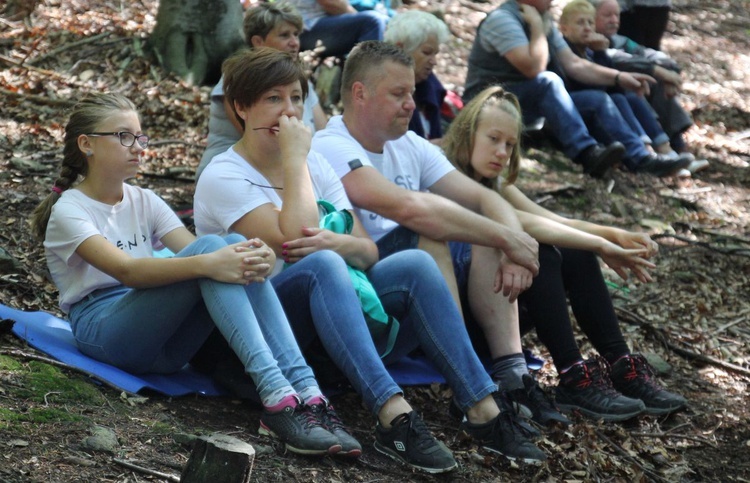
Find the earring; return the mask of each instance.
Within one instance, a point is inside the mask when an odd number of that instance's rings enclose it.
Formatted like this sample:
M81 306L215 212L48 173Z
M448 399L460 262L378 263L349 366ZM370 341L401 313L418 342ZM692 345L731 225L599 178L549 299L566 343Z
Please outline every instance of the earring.
M93 151L89 150L86 152L86 156L91 157L89 156L93 156Z

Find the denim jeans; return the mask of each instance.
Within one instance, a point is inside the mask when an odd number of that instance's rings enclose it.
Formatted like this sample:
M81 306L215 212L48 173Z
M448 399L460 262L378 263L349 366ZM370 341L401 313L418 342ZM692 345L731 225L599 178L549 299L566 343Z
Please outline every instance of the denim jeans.
M573 160L585 149L596 144L596 140L591 136L561 78L553 72L545 71L534 78L525 82L509 83L504 85L505 89L516 95L522 108L524 121L529 122L539 117L545 117L545 127L549 128L556 140L560 142L567 157Z
M296 334L301 347L307 347L318 337L329 355L361 396L368 409L377 414L385 402L394 395L402 392L384 366L397 361L418 347L446 379L452 389L461 408L468 409L496 389L471 347L462 319L438 268L434 261L427 253L417 250L406 250L381 260L368 270L367 274L388 313L399 321L400 329L392 352L382 361L379 356L386 343L386 339L373 341L362 313L361 307L348 276L344 260L334 252L322 251L309 255L274 277L272 281Z
M591 134L602 144L608 144L614 141L619 141L625 146L626 154L622 162L631 170L635 169L640 161L649 154L642 140L631 128L621 114L616 104L605 91L590 89L571 92L570 95L582 118L588 127Z
M626 92L624 95L628 102L633 113L648 137L650 138L653 145L660 145L669 142L669 137L660 123L659 119L653 107L649 104L648 100L632 92Z
M204 277L154 288L132 289L121 285L93 292L73 306L69 314L72 330L81 352L93 358L133 373L172 373L182 368L198 350L216 325L245 366L246 372L253 378L262 399L276 390L290 385L298 392L317 383L311 370L304 361L271 283L252 283L246 286L219 282ZM209 235L198 239L179 252L175 257L186 257L213 252L227 245L244 240L240 235L230 235L225 238Z
M314 49L318 40L320 40L325 49L321 55L325 57L342 57L348 54L356 43L367 40L382 40L389 17L385 14L373 10L325 17L319 19L310 30L305 30L300 36L301 52Z
M631 129L641 140L645 144L652 144L652 139L649 137L634 110L632 106L635 101L630 99L626 95L618 93L609 93L610 97L617 107L621 115Z

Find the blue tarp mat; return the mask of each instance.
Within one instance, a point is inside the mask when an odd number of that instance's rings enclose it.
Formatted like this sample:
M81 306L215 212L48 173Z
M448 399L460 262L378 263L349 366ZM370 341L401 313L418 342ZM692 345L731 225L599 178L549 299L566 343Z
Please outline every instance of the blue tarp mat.
M13 332L31 346L64 363L96 376L123 390L133 393L137 393L143 390L151 390L169 396L181 396L195 393L210 396L227 395L225 391L215 384L209 376L196 371L187 366L179 372L168 375L135 375L90 358L78 350L68 322L46 312L27 312L14 309L0 304L0 318L14 320ZM428 361L422 357L406 358L387 368L399 385L422 385L434 383L444 383L444 379Z

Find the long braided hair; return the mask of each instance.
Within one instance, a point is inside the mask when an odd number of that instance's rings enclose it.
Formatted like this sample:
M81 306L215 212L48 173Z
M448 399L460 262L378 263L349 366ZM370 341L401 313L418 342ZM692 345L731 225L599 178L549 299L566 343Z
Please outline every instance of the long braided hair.
M97 126L117 111L136 111L135 105L123 95L114 93L94 93L86 96L75 105L65 129L63 156L59 177L55 179L51 192L34 210L31 220L31 229L34 236L42 241L45 237L47 226L53 206L61 196L62 192L72 187L80 176L86 176L88 169L88 160L86 154L82 152L78 144L78 139L81 135L97 131Z

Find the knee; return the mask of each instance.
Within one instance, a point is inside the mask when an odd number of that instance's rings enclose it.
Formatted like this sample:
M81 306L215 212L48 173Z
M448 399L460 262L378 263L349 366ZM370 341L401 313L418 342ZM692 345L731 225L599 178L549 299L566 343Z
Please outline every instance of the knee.
M193 243L195 247L195 251L199 253L208 253L213 252L223 247L227 246L228 242L225 239L218 235L205 235L196 239Z
M564 83L560 76L555 73L551 71L544 71L537 75L536 80L542 87L550 88L551 87L560 88L560 87L564 88Z
M229 245L242 242L248 240L243 236L241 235L236 233L232 233L224 237L223 239L227 245Z
M539 244L539 256L540 270L545 269L558 269L562 264L562 255L559 249L555 246L544 244Z
M429 274L433 271L439 272L436 262L432 255L420 249L410 249L399 252L388 257L394 262L393 269L406 273L419 274L419 276L432 276ZM450 260L450 252L447 253L448 260Z

